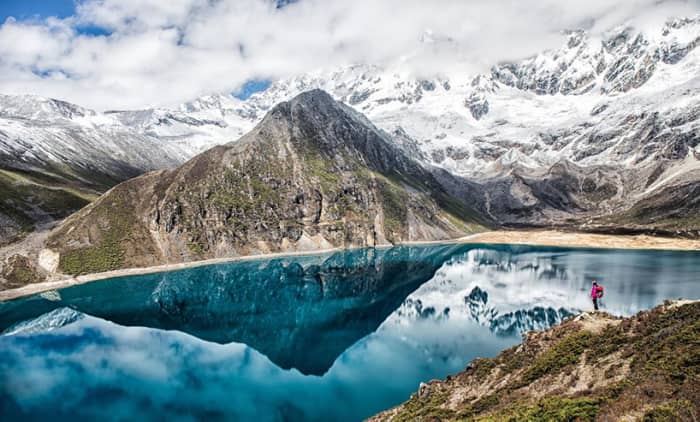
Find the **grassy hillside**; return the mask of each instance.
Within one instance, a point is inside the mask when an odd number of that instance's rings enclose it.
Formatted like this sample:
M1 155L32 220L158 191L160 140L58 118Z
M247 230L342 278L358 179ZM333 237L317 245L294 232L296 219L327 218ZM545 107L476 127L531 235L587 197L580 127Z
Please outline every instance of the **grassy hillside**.
M56 219L63 218L81 208L96 198L98 193L88 189L79 187L58 176L51 173L25 172L7 169L0 169L0 227L0 246L20 239L34 229L36 225Z
M614 421L622 420L665 421L697 420L700 416L700 302L669 303L627 319L619 319L603 313L589 313L583 314L547 331L529 333L523 343L503 352L494 359L477 359L458 375L423 385L405 404L373 417L374 421L450 421L454 420L477 421Z

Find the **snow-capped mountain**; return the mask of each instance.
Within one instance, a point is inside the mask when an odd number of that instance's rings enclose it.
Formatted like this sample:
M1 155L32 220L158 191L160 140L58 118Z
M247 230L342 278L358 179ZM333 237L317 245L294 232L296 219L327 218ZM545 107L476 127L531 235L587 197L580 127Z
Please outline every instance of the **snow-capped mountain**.
M4 167L26 170L40 169L98 186L106 185L98 181L100 177L117 182L149 170L173 166L186 158L188 154L171 145L141 134L108 115L89 110L63 101L31 95L12 96L0 94L0 157Z
M121 181L134 177L146 171L175 166L190 156L190 152L173 144L142 134L107 114L98 113L63 101L30 95L0 95L0 171L0 189L2 196L0 203L0 245L17 240L36 227L51 224L53 220L63 218L83 206L98 195Z
M529 331L546 329L560 323L566 318L576 313L563 307L556 308L533 305L529 308L510 311L502 313L496 308L488 304L488 293L476 286L468 295L464 296L464 309L457 308L457 312L462 312L456 318L472 322L487 327L496 334L506 336L521 335ZM421 299L413 299L409 298L403 304L397 315L403 318L416 319L449 319L452 311L451 307L443 307L439 314L434 306L426 306Z
M414 143L423 160L469 178L488 178L504 173L504 168L519 164L534 168L546 167L564 159L583 166L609 164L630 166L661 158L684 159L689 151L685 147L672 152L673 147L656 139L680 131L687 133L697 130L699 53L694 49L700 40L700 19L679 19L670 21L656 33L642 33L626 27L616 29L600 39L591 38L583 31L571 32L562 47L519 62L499 64L493 67L490 74L474 75L463 73L452 74L430 80L422 80L398 69L386 69L364 65L306 75L275 83L267 91L253 96L248 102L252 105L264 109L303 90L320 87L365 114L377 125ZM659 126L649 135L650 118L657 122ZM649 142L638 138L646 135Z
M670 20L660 29L643 32L627 27L616 28L598 39L579 30L569 33L563 47L518 62L497 64L489 74L473 75L457 73L424 80L397 69L363 65L318 72L275 83L268 90L252 97L247 104L263 109L299 91L320 87L368 116L375 124L393 135L396 142L426 165L442 168L475 184L445 181L454 186L453 194L467 202L482 204L481 211L498 223L518 225L586 225L591 228L623 226L631 230L656 230L697 235L700 228L689 220L698 207L694 200L700 174L700 50L695 48L700 40L700 18ZM681 204L678 210L669 211L668 204Z
M99 113L60 101L31 96L1 96L1 117L52 123L62 120L104 131L120 129L132 136L137 133L151 141L160 140L174 160L182 161L211 146L233 141L246 132L273 106L310 89L320 88L366 115L377 125L415 145L425 162L443 167L457 174L473 177L487 177L502 173L502 167L518 162L534 167L549 166L563 158L582 165L607 164L638 164L667 151L656 141L644 148L632 148L630 133L638 135L648 121L638 115L656 113L656 119L667 124L656 135L669 134L674 130L697 130L695 119L700 111L693 104L698 88L699 53L694 49L700 42L700 21L699 17L670 20L656 31L641 32L629 27L617 27L601 38L595 38L580 30L570 32L561 48L516 62L496 64L488 74L452 73L429 79L418 78L398 65L386 68L372 65L354 65L336 69L326 69L275 82L267 89L243 101L227 95L207 95L171 109L153 109ZM134 167L164 164L135 162ZM101 134L91 133L98 142Z
M249 131L265 113L260 114L245 103L233 97L224 95L209 95L184 104L175 110L163 109L153 109L130 111L112 111L105 114L115 118L125 126L136 131L141 135L161 142L175 148L188 158L216 145L234 141Z
M53 310L36 318L17 323L1 332L0 335L15 335L19 334L26 335L46 332L54 330L73 323L86 317L88 315L67 307L62 307Z
M630 229L674 231L697 235L700 227L690 221L697 204L692 201L700 179L700 68L700 17L669 20L663 27L643 31L622 25L597 38L577 29L567 33L562 47L516 62L495 64L487 74L452 71L430 78L420 78L400 66L355 65L318 71L274 82L268 89L242 101L227 95L208 95L173 108L99 113L60 101L28 96L0 96L0 153L4 166L22 167L66 165L81 175L98 171L122 180L139 172L175 165L210 147L234 141L253 127L273 106L306 90L320 88L356 109L389 134L405 151L428 167L448 170L443 181L459 200L478 204L483 215L502 225L586 225L591 228L623 225ZM680 210L668 210L667 203L684 203Z

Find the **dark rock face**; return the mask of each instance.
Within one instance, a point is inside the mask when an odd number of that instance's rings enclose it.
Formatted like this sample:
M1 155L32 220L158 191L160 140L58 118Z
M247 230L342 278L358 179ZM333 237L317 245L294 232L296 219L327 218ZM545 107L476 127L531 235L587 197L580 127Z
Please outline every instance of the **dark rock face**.
M654 167L641 167L631 171L622 170L614 166L601 166L581 167L567 161L562 161L543 171L538 171L514 166L507 175L480 181L470 181L443 171L435 171L435 175L452 196L463 202L470 203L496 226L509 227L555 228L614 233L642 233L688 237L700 237L700 201L700 184L692 174L666 185L662 183L665 174L674 173L673 160L661 158Z
M489 103L485 96L479 94L473 93L465 102L465 104L469 109L474 119L478 120L480 119L489 112Z
M602 217L597 220L599 225L605 227L612 227L625 228L631 231L644 231L669 235L679 235L691 237L700 237L700 182L689 182L668 187L633 204L631 208L612 217Z
M479 229L477 213L449 196L433 175L407 156L365 118L348 107L336 102L326 93L315 89L273 108L256 128L235 143L214 148L194 158L175 170L147 174L118 186L87 208L71 217L51 235L48 246L61 252L60 269L69 273L92 272L127 267L259 253L358 246L371 246L413 240L428 240L454 238Z

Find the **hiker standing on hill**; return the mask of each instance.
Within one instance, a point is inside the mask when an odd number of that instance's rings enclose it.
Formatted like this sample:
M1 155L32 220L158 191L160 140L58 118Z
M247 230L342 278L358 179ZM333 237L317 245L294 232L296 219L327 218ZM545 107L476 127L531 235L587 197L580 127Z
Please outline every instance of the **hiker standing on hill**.
M598 302L601 297L602 299L604 289L602 285L598 285L597 281L593 280L595 281L592 282L591 297L594 307L594 309L597 311L599 308Z

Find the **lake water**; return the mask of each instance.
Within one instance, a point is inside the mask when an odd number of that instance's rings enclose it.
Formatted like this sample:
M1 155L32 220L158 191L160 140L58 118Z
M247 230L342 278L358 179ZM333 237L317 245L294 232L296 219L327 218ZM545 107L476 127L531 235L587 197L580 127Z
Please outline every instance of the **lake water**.
M492 356L518 342L523 331L553 325L574 312L592 308L588 295L591 279L597 279L606 287L602 310L626 316L673 298L700 298L700 252L595 250L510 246L444 245L357 250L322 255L236 262L164 273L110 279L0 304L0 420L155 420L356 421L406 400L421 382L459 372L475 357Z

